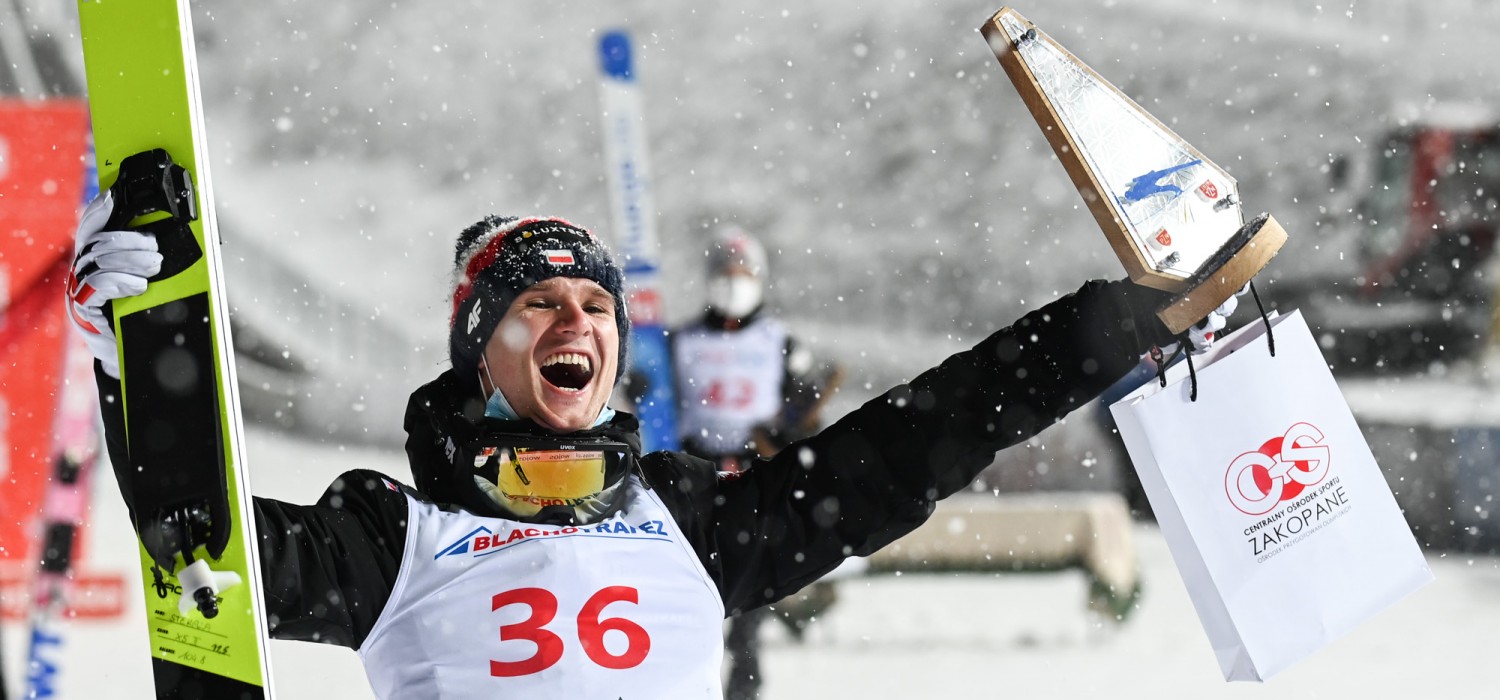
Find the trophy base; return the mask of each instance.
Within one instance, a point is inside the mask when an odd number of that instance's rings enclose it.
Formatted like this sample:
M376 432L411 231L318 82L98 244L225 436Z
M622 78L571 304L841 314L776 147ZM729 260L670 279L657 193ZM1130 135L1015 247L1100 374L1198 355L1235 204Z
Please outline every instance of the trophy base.
M1263 215L1245 224L1187 283L1188 287L1157 313L1159 319L1175 334L1182 333L1195 323L1201 320L1245 286L1269 261L1280 249L1287 239L1287 233L1272 216Z

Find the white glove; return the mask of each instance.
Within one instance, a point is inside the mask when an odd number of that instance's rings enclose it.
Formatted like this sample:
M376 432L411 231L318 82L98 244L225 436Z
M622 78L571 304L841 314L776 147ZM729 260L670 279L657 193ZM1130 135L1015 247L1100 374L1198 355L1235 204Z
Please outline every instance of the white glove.
M1226 327L1228 318L1237 308L1239 301L1238 297L1246 294L1249 290L1248 282L1243 288L1230 297L1201 321L1191 326L1187 332L1194 354L1200 354L1210 349L1214 340L1216 333Z
M93 356L101 362L105 373L114 378L119 378L117 341L102 307L107 301L141 294L146 290L148 278L160 272L162 259L154 236L126 230L104 231L114 207L111 191L106 190L85 209L75 235L75 260L67 282L67 293L70 316Z

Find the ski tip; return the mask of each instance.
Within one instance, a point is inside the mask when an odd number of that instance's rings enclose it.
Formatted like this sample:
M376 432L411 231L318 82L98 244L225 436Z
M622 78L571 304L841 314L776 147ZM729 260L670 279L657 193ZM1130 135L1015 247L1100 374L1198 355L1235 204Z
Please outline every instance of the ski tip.
M599 43L601 66L604 75L615 79L627 81L633 79L632 56L629 34L623 30L610 30L602 34Z

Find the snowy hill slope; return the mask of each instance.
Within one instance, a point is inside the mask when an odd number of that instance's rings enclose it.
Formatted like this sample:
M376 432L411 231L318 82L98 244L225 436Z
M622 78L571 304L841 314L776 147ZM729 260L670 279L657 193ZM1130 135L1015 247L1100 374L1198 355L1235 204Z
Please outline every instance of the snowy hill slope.
M1121 273L1047 145L975 30L995 7L967 3L822 1L784 10L669 2L630 7L600 1L527 4L395 2L376 9L309 11L306 1L282 0L265 5L201 2L201 42L213 127L223 127L221 180L228 206L271 217L253 234L300 259L310 276L366 299L417 333L416 344L441 344L447 318L441 302L453 232L487 212L557 212L608 233L591 43L599 28L625 23L639 35L663 240L667 248L669 318L685 320L697 304L701 237L713 221L734 220L762 233L774 246L772 304L807 328L865 318L893 337L954 331L970 337L1091 277ZM1346 242L1318 224L1340 201L1328 195L1324 166L1334 154L1359 154L1385 129L1452 99L1500 104L1500 77L1485 53L1488 27L1500 26L1500 9L1468 0L1432 3L1364 2L1338 7L1301 3L1064 2L1018 8L1238 177L1250 207L1273 211L1293 235L1266 275L1268 282L1346 264ZM840 357L876 392L910 367L851 350Z
M527 4L395 2L370 11L306 12L307 2L282 0L267 5L204 2L202 50L213 114L241 116L253 128L232 135L248 159L273 162L279 178L336 167L351 175L365 157L401 164L436 191L467 193L468 208L430 212L429 220L408 231L371 226L375 240L451 233L488 210L560 212L607 232L591 40L598 29L623 21L638 33L664 238L677 268L694 269L702 226L716 219L736 219L774 240L784 283L773 298L792 312L817 317L875 313L887 323L935 328L1011 314L1018 299L1072 286L1081 275L1115 275L1118 271L1038 131L974 29L996 8L972 3L904 2L869 6L851 1L807 3L795 9L703 8L675 1L628 8L601 2ZM1500 101L1493 64L1483 56L1485 26L1496 26L1496 10L1479 3L1363 3L1335 9L1296 3L1105 3L1071 0L1020 9L1240 178L1249 206L1273 210L1294 236L1277 269L1316 264L1322 164L1438 100ZM365 204L324 200L319 204L348 222L376 203L424 196L370 184ZM692 313L691 293L671 300L674 315Z
M971 323L986 327L1089 276L1117 276L1120 271L1036 128L975 29L998 4L828 0L782 9L751 4L704 7L680 0L627 6L598 0L539 3L397 1L372 5L285 0L251 4L202 0L195 4L212 151L222 201L271 252L306 268L309 278L372 303L427 344L438 338L449 243L458 229L491 211L561 213L608 234L592 41L601 28L623 24L637 33L668 267L680 272L667 309L674 320L694 313L702 229L715 220L736 220L763 234L779 249L772 300L786 312L806 319L875 318L883 325L938 330ZM1293 235L1267 278L1337 262L1338 250L1315 225L1328 199L1322 168L1332 154L1356 152L1390 126L1449 100L1500 104L1500 80L1489 47L1500 8L1473 0L1371 0L1342 4L1063 0L1018 8L1239 178L1249 206L1273 211ZM23 0L33 31L69 33L65 9Z
M589 0L543 3L389 1L376 6L285 0L251 4L201 0L194 5L220 209L234 231L257 245L230 274L231 294L267 337L312 338L336 324L288 312L248 273L269 257L299 272L312 292L336 294L407 338L407 348L372 342L364 354L390 352L418 378L442 366L450 244L458 230L488 212L560 214L608 233L592 40L603 27L628 26L638 37L662 236L667 252L669 321L686 320L698 306L702 235L716 221L736 221L764 235L774 248L772 305L807 327L864 318L893 335L952 332L971 337L1092 277L1121 275L1119 266L976 29L998 7L976 3L827 0L783 8L670 1L635 5ZM1488 47L1500 8L1473 0L1372 0L1341 4L1062 0L1017 8L1237 176L1249 208L1273 211L1293 236L1265 276L1267 282L1347 265L1347 241L1318 224L1349 200L1330 197L1323 168L1334 154L1360 154L1382 131L1450 101L1500 104L1500 78ZM365 378L356 371L335 379L371 402L404 402L404 377ZM63 10L23 0L39 30L68 33ZM880 352L866 352L867 382L877 391L902 368L879 366Z

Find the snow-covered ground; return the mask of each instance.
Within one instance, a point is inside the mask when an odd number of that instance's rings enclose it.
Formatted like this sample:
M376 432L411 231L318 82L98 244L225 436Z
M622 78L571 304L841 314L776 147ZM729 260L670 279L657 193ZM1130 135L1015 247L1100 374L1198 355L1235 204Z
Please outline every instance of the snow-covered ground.
M775 624L766 624L766 700L923 697L1068 698L1076 697L1141 698L1494 698L1500 690L1492 665L1500 643L1500 558L1430 555L1436 581L1266 685L1224 683L1162 539L1154 528L1142 526L1135 532L1145 588L1139 609L1121 626L1085 613L1085 582L1079 573L992 575L885 574L841 582L839 604L797 645ZM132 597L126 619L75 624L70 630L57 697L132 700L152 697L141 603ZM375 468L405 478L404 458L400 454L307 443L259 430L250 432L248 447L257 493L305 502L313 500L336 474L351 468ZM304 643L272 642L277 698L316 700L371 697L358 660L346 649ZM96 497L89 569L126 572L133 549L112 480L103 478ZM19 625L6 626L6 671L18 675L22 641Z

